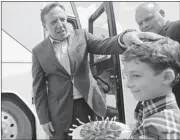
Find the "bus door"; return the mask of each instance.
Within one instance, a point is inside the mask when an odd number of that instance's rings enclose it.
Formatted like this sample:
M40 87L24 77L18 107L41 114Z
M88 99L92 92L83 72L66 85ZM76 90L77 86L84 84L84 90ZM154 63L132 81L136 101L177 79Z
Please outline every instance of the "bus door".
M98 55L90 54L89 56L90 60L90 64L93 75L97 81L98 85L99 85L100 89L104 95L108 107L106 117L111 117L109 118L116 116L118 121L125 123L124 103L123 98L123 94L121 76L121 71L120 66L119 55ZM89 21L89 32L96 36L104 38L108 38L109 37L114 36L117 34L116 29L115 19L114 15L113 6L112 2L105 2L101 4L99 8L97 8L95 12L90 16Z

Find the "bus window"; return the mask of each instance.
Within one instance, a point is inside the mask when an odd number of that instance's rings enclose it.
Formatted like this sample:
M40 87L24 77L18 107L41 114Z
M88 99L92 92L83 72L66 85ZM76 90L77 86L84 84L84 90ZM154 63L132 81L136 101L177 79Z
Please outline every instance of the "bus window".
M53 2L22 2L18 1L20 2L2 2L2 29L14 38L21 44L29 50L31 51L33 47L34 47L47 36L47 34L43 28L40 18L40 13L44 6ZM69 20L71 20L78 21L77 17L78 16L74 14L75 9L75 7L73 12L72 8L73 8L72 4L70 4L74 2L59 2L65 7ZM72 27L79 27L79 25L76 21L76 25ZM73 24L73 23L72 21L71 24Z
M121 33L123 31L127 29L135 29L139 30L139 28L135 20L135 11L136 7L142 3L144 2L113 2L114 11L115 15L117 31L117 33ZM179 13L180 7L180 2L156 2L165 12L165 18L171 21L179 20L180 18L180 11Z
M17 62L22 63L31 63L32 58L31 53L27 48L20 43L14 38L8 34L6 33L8 32L2 31L2 62L5 63L12 63L14 62L19 63Z
M96 18L98 19L94 21L93 30L93 35L94 35L101 38L108 38L109 36L108 26L107 21L107 17L106 13L102 13L99 18ZM98 63L99 61L103 61L104 59L108 59L112 56L110 55L94 55L94 63Z
M93 14L93 12L103 3L99 1L87 2L89 1L82 1L80 2L74 2L76 7L77 7L77 11L79 16L79 19L83 29L86 29L88 32L88 22L87 22L89 17ZM84 12L85 11L87 12Z

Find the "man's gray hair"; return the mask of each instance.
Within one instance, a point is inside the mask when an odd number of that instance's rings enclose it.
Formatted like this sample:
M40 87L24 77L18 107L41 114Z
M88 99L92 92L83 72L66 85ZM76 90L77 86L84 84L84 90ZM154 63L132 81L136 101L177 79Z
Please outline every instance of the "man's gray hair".
M51 3L45 6L41 11L41 22L44 23L45 23L44 17L47 13L48 14L49 11L55 7L59 7L63 10L65 11L65 7L61 4L57 2L53 2L55 3Z

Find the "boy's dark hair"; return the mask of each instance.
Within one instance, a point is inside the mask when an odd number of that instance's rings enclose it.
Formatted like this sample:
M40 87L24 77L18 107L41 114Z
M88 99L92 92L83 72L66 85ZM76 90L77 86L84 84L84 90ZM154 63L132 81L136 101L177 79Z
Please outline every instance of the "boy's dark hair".
M179 81L180 77L180 45L177 41L173 41L173 40L167 37L164 37L160 39L155 41L145 41L141 44L143 45L133 45L126 50L123 55L123 61L128 62L128 61L137 60L144 63L148 64L155 72L156 75L160 74L162 71L168 68L172 68L174 70L175 74L175 80L170 84L173 86Z
M41 11L41 22L44 23L45 23L44 17L47 13L48 15L48 13L51 9L55 7L59 7L65 11L65 7L59 3L57 2L53 2L55 3L51 3L45 6Z

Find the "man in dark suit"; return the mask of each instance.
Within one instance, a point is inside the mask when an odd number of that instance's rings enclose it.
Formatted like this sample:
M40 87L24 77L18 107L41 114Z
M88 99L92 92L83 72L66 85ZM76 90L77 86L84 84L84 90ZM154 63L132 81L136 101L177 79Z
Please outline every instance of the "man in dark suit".
M83 122L88 123L88 116L92 116L96 115L103 117L106 112L106 105L96 81L93 77L90 68L88 60L88 53L103 54L120 54L126 49L118 44L123 41L125 45L129 45L133 43L143 43L139 38L149 37L156 40L157 36L154 34L131 32L122 33L121 36L116 36L106 39L98 39L91 34L83 30L78 30L70 31L67 27L67 16L64 7L56 2L46 6L41 12L41 20L44 27L49 33L49 36L35 47L32 52L32 64L33 88L36 110L41 124L44 130L50 137L50 139L68 139L68 130L72 124L78 125L76 118L79 118Z
M180 43L180 20L174 21L172 22L165 19L165 14L164 10L160 8L158 4L154 2L144 2L137 7L135 17L136 21L139 26L139 29L143 32L153 32L163 36L165 36L177 41ZM180 81L173 89L173 93L175 94L176 98L179 107L180 109ZM180 77L180 72L179 75Z

